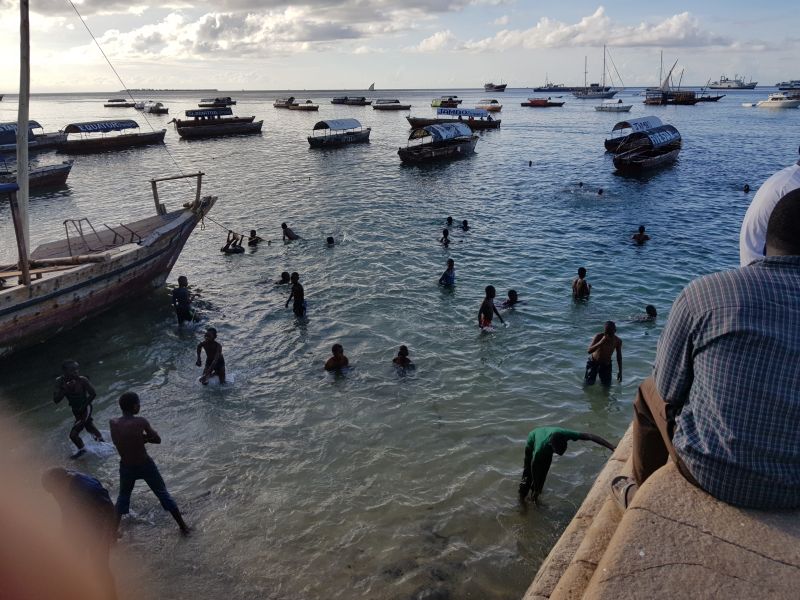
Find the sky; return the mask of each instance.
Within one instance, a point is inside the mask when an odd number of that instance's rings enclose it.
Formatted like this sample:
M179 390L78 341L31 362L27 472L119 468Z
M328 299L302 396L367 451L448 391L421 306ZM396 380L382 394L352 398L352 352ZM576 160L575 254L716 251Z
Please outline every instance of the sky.
M661 50L666 65L677 61L685 85L701 85L720 76L739 74L765 85L800 77L800 15L795 0L707 0L658 2L646 0L540 2L532 0L304 0L288 3L283 0L164 0L154 5L118 0L72 0L128 88L216 88L221 90L364 89L374 81L376 89L475 88L488 81L508 83L510 87L528 87L549 82L582 85L587 56L589 81L601 81L604 43L616 68L610 67L615 85L645 86L658 84ZM118 91L122 87L68 0L31 0L32 92ZM0 76L0 93L14 93L18 88L19 24L18 0L0 0L0 53L4 58Z

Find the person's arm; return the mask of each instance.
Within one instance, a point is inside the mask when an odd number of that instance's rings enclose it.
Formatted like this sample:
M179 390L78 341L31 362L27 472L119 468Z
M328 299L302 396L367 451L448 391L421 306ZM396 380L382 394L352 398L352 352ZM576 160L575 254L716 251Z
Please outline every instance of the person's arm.
M592 441L607 448L612 451L612 452L616 450L615 446L603 438L597 435L590 433L581 433L579 439L585 441Z
M63 381L62 377L57 377L53 395L53 399L54 403L58 404L65 396L65 391L63 387Z
M161 444L161 439L159 435L151 426L147 420L142 418L143 424L144 435L144 439L145 443Z
M87 392L88 396L88 402L92 402L97 395L95 390L89 381L86 377L81 377L82 382Z
M618 370L617 378L618 382L622 382L622 352L621 350L622 346L622 342L618 337L616 340L616 351Z
M285 307L288 307L289 302L293 299L294 295L294 288L292 287L290 294L285 304Z
M330 358L325 362L324 369L327 371L331 371L335 369L335 368L331 362L335 359L331 358Z
M176 290L172 290L171 299L171 303L173 307L173 308L177 308L177 305Z
M198 344L197 349L197 355L196 366L201 366L202 363L201 358L201 351L203 346L202 342Z
M440 277L438 282L440 285L444 285L444 281L447 274L447 271L445 271Z
M494 312L497 316L500 319L501 323L505 323L502 317L494 304L492 304L492 308Z
M666 403L680 409L687 400L693 380L693 361L695 326L695 319L689 308L685 289L675 301L669 314L667 322L658 342L653 374L657 390Z
M592 354L601 347L605 340L605 333L600 333L595 335L592 341L587 350L587 353Z

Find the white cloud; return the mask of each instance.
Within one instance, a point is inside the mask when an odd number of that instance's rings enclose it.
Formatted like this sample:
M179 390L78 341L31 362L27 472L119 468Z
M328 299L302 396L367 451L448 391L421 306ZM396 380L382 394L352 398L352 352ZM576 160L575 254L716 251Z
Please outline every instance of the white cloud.
M407 49L407 51L413 52L426 53L435 52L452 48L456 41L455 35L449 30L443 30L435 33L422 41L417 45Z
M497 26L506 26L509 22L509 17L506 15L504 15L500 17L491 22L492 25Z

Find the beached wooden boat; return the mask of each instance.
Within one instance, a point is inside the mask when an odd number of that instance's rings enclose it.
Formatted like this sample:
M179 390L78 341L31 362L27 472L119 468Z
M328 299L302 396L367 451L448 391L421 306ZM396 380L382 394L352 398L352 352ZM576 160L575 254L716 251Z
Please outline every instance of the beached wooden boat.
M289 106L289 109L295 111L310 112L319 110L319 105L314 103L310 100L306 100L305 102L299 102Z
M134 108L136 103L134 101L130 101L124 98L116 98L114 99L109 99L105 104L104 102L104 107L111 108Z
M150 132L124 133L116 135L104 135L113 132L118 132L139 128L138 122L131 120L108 120L69 124L63 129L68 136L66 142L59 147L61 151L71 153L87 153L107 151L154 144L163 143L166 129ZM70 138L69 134L81 136Z
M73 161L69 160L56 165L48 165L30 168L28 172L29 189L40 189L50 187L58 187L64 185L71 171ZM7 169L0 172L0 184L14 184L17 180L17 171Z
M209 98L201 99L199 103L198 102L198 107L203 108L226 107L236 105L237 101L232 99L231 97L219 97L215 98Z
M28 144L29 151L57 148L65 142L67 138L67 134L63 131L47 133L44 132L36 134L34 130L43 129L39 123L35 121L29 121ZM0 123L0 153L5 153L16 152L17 122Z
M411 108L411 104L401 104L398 99L376 99L371 107L375 110L391 111L408 110Z
M316 148L337 147L357 143L365 143L369 141L369 137L371 132L371 127L363 128L360 122L355 119L330 119L317 122L312 129L312 135L307 138L309 143L312 148ZM322 135L316 135L316 132L322 132Z
M357 106L367 106L372 104L372 100L367 100L366 97L347 97L345 103L346 105Z
M273 103L274 108L289 109L292 105L296 104L294 96L291 96L287 98L277 98Z
M561 107L566 103L563 101L559 102L557 101L553 101L549 98L528 98L527 102L522 102L521 105L523 107L535 107L539 108L548 107Z
M639 118L630 119L616 123L612 129L611 137L605 140L604 145L606 150L610 152L615 152L617 148L630 133L645 131L656 128L663 125L661 119L655 116L647 116Z
M500 128L501 123L501 119L493 119L485 109L438 108L436 118L416 117L410 116L406 118L412 128L420 128L430 125L457 123L462 123L467 125L474 131Z
M681 136L677 129L670 125L664 125L656 128L630 134L619 145L613 159L615 168L622 173L636 173L664 166L675 162L679 154L682 143Z
M191 119L172 119L179 137L191 139L261 133L263 121L255 121L255 116L245 117L233 117L231 108L227 107L186 110L185 115Z
M464 123L449 123L445 124L430 125L413 130L409 137L409 143L407 147L398 149L398 154L402 162L410 164L421 164L464 157L473 154L479 137Z

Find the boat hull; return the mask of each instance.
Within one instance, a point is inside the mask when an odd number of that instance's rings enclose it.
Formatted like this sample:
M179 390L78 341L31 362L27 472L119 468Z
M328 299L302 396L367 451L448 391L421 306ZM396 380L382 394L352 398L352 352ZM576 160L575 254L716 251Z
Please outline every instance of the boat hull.
M261 133L263 121L247 122L216 124L197 126L181 126L176 123L176 129L180 137L186 139L193 139L228 136L231 135L256 134Z
M759 108L782 109L792 109L800 107L800 98L796 99L789 99L781 101L761 101L755 104Z
M391 111L401 111L410 110L411 105L397 104L373 104L372 107L374 110Z
M474 150L477 143L478 137L474 135L469 139L455 140L445 142L424 144L405 148L399 148L398 153L402 162L408 164L422 164L456 159L466 157L474 154Z
M54 132L35 135L33 140L30 140L28 146L30 151L36 151L57 148L65 143L67 139L67 134L61 131ZM16 143L0 145L0 153L11 153L16 152Z
M369 142L369 137L371 132L371 128L367 128L361 131L342 133L329 135L311 136L307 138L309 143L312 148L318 148L339 147L351 144L361 143L365 143Z
M138 298L149 290L163 286L184 245L195 226L214 204L213 196L200 210L184 209L158 229L138 243L130 243L108 251L106 261L83 264L33 281L30 286L17 286L0 291L0 356L4 356L22 348L42 342L49 338L109 309L123 300Z
M617 171L624 174L639 173L669 165L675 162L680 152L680 148L673 148L665 151L637 149L615 155L613 161Z
M462 120L447 118L449 119L439 118L430 118L410 117L405 117L412 128L421 128L430 125L453 123L462 123L467 125L474 131L481 130L496 129L500 127L502 119L493 119L492 121L475 119L466 119Z
M64 185L71 171L73 161L67 161L59 165L50 165L29 170L29 189L39 189L49 187L55 187ZM0 183L12 183L16 182L16 172L9 174L0 174Z
M603 91L593 91L579 91L573 92L573 96L578 99L587 99L591 100L598 99L611 99L617 94L617 90Z
M68 153L88 153L101 152L155 144L163 143L166 131L166 129L154 132L127 134L105 137L69 139L59 147L60 151Z
M506 90L507 84L493 84L489 83L484 85L484 92L503 92Z
M610 106L596 106L595 110L599 112L610 112L615 113L624 112L628 112L632 109L632 105L614 105Z

